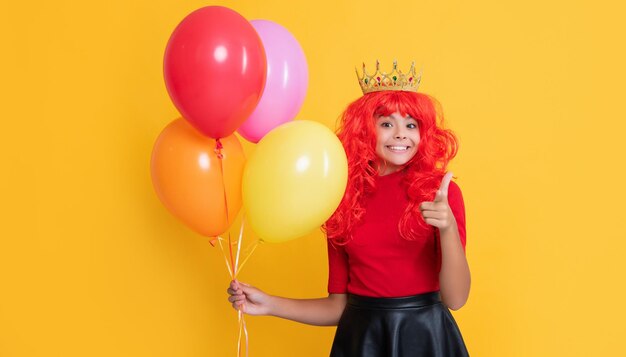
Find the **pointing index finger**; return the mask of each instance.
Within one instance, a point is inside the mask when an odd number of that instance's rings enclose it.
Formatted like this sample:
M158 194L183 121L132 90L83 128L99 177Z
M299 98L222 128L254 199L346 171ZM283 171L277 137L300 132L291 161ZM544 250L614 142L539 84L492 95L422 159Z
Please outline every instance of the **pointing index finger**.
M453 176L453 173L451 172L447 172L444 176L441 183L439 190L441 193L447 196L450 182Z

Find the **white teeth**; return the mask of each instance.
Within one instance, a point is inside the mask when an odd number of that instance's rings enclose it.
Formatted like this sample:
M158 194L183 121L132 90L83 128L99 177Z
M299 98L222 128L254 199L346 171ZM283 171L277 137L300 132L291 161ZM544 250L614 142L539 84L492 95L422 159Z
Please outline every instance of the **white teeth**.
M408 147L406 146L389 146L390 149L396 151L404 151L408 150Z

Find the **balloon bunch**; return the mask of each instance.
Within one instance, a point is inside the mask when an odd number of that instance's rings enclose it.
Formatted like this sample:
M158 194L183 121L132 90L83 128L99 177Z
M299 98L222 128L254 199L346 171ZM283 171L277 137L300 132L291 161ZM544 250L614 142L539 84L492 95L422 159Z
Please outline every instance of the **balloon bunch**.
M347 160L342 146L334 133L319 123L303 120L293 121L304 100L308 83L308 69L305 56L298 42L284 27L267 20L248 21L234 10L218 6L208 6L196 10L183 19L170 36L164 55L164 75L167 91L182 117L173 121L160 134L154 145L151 162L151 175L156 194L170 212L195 231L220 244L231 279L235 278L260 241L283 242L305 235L322 224L336 209L344 193L347 179ZM238 240L220 238L230 227L243 204L248 222L258 238L241 264L239 260L243 230L243 220ZM258 143L254 154L247 162L235 131L251 142ZM241 330L247 333L241 312L238 354L241 354ZM223 242L228 246L228 255L223 247Z

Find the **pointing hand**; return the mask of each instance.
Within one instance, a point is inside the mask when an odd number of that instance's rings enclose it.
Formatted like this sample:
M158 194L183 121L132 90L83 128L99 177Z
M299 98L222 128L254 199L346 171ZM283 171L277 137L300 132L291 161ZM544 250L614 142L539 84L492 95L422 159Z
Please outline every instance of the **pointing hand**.
M451 179L453 175L452 172L448 172L443 178L440 186L435 196L434 201L430 202L422 202L420 205L420 210L425 221L427 223L435 227L439 228L440 231L446 230L456 225L456 221L448 203L448 190Z

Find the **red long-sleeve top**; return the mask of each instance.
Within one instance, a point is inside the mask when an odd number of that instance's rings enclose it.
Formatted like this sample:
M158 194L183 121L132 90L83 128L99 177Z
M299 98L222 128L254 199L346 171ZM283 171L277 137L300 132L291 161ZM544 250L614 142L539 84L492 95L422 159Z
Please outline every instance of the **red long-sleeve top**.
M439 274L441 266L441 253L439 240L434 227L429 227L432 239L416 241L407 241L401 237L398 228L398 223L408 203L406 192L401 182L403 173L399 171L388 175L377 177L376 191L366 198L365 205L366 212L361 224L355 227L353 239L344 246L328 244L329 270L328 293L350 293L363 296L382 297L401 297L439 290ZM461 191L456 183L450 182L448 194L448 202L456 220L463 249L466 243L464 205Z

